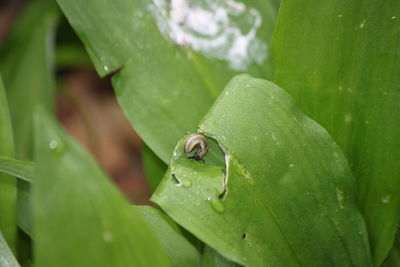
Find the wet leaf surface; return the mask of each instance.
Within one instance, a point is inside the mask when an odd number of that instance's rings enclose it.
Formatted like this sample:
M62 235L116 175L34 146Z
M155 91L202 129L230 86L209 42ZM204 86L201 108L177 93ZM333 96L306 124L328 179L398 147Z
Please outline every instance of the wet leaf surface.
M355 205L353 177L342 152L323 128L302 113L289 95L272 83L245 75L239 75L230 82L199 125L199 131L207 136L211 145L215 139L221 148L211 146L203 162L188 158L182 151L187 135L178 142L167 173L152 198L165 212L181 225L228 259L247 266L263 266L267 263L271 266L370 266L370 257L365 224Z
M305 1L287 0L282 3L279 18L273 40L273 55L275 71L275 82L290 93L298 102L306 114L326 128L329 133L343 150L350 164L357 182L358 204L367 223L374 265L379 266L385 258L393 244L397 226L400 218L400 198L398 194L400 187L400 74L400 2L396 0L382 2L357 0L351 1Z

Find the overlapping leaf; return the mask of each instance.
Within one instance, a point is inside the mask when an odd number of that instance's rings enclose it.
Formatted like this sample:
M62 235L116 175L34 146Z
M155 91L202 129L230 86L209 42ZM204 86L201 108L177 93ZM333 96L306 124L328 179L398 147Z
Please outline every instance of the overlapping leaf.
M22 179L27 182L31 182L33 178L33 172L34 164L31 162L24 161L12 159L12 158L0 156L0 172L15 176Z
M16 157L20 159L32 160L33 134L33 113L35 106L39 103L49 109L53 109L54 102L53 97L54 86L53 67L52 63L53 55L54 32L57 21L58 13L57 6L53 0L40 0L29 3L18 19L17 22L0 53L0 68L4 75L4 82L6 86L14 132L16 148ZM18 226L27 233L31 235L31 220L30 191L29 184L24 181L18 181L18 206L17 210ZM13 155L2 154L0 155L13 157Z
M396 0L382 1L305 1L287 0L282 3L279 18L273 40L273 53L276 83L287 90L300 104L305 113L325 127L343 150L349 161L358 184L358 203L367 223L375 266L379 266L387 255L393 243L397 225L400 218L400 198L398 194L400 187L400 74L400 2Z
M98 168L93 160L74 142L67 137L44 112L38 112L36 124L35 159L37 161L33 194L35 234L35 261L38 266L129 266L133 264L137 266L169 266L168 259L162 250L154 235L136 212L130 208L118 191Z
M199 131L207 136L210 144L216 139L224 154L213 144L203 162L190 159L182 153L185 137L179 141L168 171L152 199L177 222L229 259L247 266L338 266L369 266L371 262L365 224L355 205L353 177L346 160L338 147L322 127L303 115L290 96L274 84L242 74L230 82L199 126Z
M268 56L268 47L276 14L276 1L213 1L205 0L168 2L163 0L147 1L138 0L130 1L125 0L109 1L87 0L80 1L58 0L59 5L75 30L82 40L97 69L101 76L118 71L113 77L113 85L122 108L135 129L149 146L164 162L168 162L176 142L185 132L194 130L197 122L205 114L220 91L236 71L231 68L232 60L251 60L235 68L262 77L268 77L271 68ZM197 18L197 22L190 22L190 18ZM194 31L185 31L184 26ZM226 55L220 60L217 55ZM187 32L197 32L195 36Z
M16 181L14 177L0 172L0 232L3 232L5 239L11 248L14 252L16 248L16 202L17 196ZM5 90L4 89L3 82L0 75L0 145L0 154L12 157L14 156L14 149L12 129Z

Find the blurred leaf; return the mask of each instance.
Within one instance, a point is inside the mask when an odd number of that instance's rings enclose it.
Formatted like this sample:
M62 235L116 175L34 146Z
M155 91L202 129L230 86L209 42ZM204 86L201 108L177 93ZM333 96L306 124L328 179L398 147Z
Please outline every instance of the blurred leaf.
M0 65L8 95L11 116L13 125L16 147L16 157L24 159L31 159L32 153L32 141L33 131L32 124L34 107L39 103L44 106L52 109L54 104L53 95L54 84L53 83L53 64L52 66L54 33L58 14L54 1L48 0L42 0L38 1L34 1L27 7L19 18L8 39L5 45L0 52L1 58Z
M53 61L53 57L54 33L58 17L58 12L56 4L53 0L38 0L30 2L19 17L15 26L8 37L7 41L0 51L0 68L4 75L4 82L6 86L8 95L11 116L13 125L17 158L28 160L32 160L33 136L33 113L35 106L39 103L49 109L53 109L54 102L53 97L54 86ZM31 223L30 191L29 184L18 180L17 223L26 233L31 234L30 229ZM21 263L25 262L30 253L20 248L18 252ZM29 247L25 243L18 247ZM21 243L26 239L19 239Z
M82 66L91 66L92 64L90 60L90 59L85 51L81 46L74 44L63 44L65 45L61 45L57 46L56 51L55 63L58 68L70 68Z
M268 56L268 47L277 11L275 0L239 1L232 0L226 1L198 0L194 1L158 0L151 1L137 0L129 1L123 0L109 1L87 0L76 1L58 0L59 5L84 44L98 72L102 76L116 72L112 79L119 103L135 129L146 143L164 162L168 162L176 142L184 133L195 129L195 123L201 119L230 78L239 71L245 71L256 76L267 77L271 75L271 66Z
M168 260L150 229L142 220L137 212L131 209L127 202L89 156L56 125L55 121L51 119L40 109L37 113L35 128L35 152L36 170L33 191L35 253L34 257L36 266L132 266L168 266Z
M16 260L11 250L3 236L2 232L0 230L0 266L3 267L18 267L20 266Z
M237 267L241 265L239 265L226 259L213 249L207 246L206 246L204 251L203 262L203 267Z
M16 200L17 196L16 181L14 177L6 174L0 173L0 231L3 232L5 239L11 248L15 253L16 245ZM2 80L0 75L0 154L12 157L14 156L14 148L12 128L8 107L6 94ZM0 257L1 259L1 252Z
M157 238L160 244L172 262L172 266L180 266L184 267L193 266L198 266L200 258L200 256L195 247L192 246L181 234L178 227L174 222L161 212L149 206L134 206L135 210L140 214L144 221L146 221L153 233Z
M141 155L142 157L142 164L145 174L147 180L149 184L150 188L152 192L156 189L162 178L167 169L167 165L160 159L154 153L147 145L143 144Z
M6 173L10 175L15 176L22 179L27 182L32 182L33 178L34 164L31 162L16 160L12 158L0 156L0 172Z
M370 257L365 224L355 205L353 177L343 154L324 129L304 115L293 102L292 98L276 85L260 79L254 79L247 75L239 75L230 82L200 124L199 131L219 143L226 156L221 157L215 147L210 147L204 163L187 158L184 154L183 147L186 137L179 141L168 171L152 198L169 216L228 259L247 266L262 266L267 263L271 266L370 266ZM221 164L221 158L227 161Z
M282 4L273 44L274 64L276 68L275 77L277 84L288 91L300 104L305 113L325 127L343 150L349 161L358 185L358 202L367 224L374 265L379 266L392 246L397 225L400 218L400 167L400 51L399 47L400 37L400 1L395 0L381 1L305 1L287 0Z

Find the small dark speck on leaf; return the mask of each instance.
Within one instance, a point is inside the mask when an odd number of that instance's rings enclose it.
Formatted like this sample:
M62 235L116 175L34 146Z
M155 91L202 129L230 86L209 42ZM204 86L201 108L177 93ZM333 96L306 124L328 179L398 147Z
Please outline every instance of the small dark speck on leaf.
M247 233L243 233L242 235L242 239L245 240L247 239Z

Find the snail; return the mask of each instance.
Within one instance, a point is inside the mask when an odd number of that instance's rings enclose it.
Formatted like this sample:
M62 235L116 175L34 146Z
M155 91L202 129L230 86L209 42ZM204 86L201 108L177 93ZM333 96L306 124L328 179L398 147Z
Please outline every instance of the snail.
M202 159L207 152L208 148L208 142L205 136L200 134L191 134L186 140L184 146L184 153L187 155L191 152L196 148L197 150L194 156L192 157L196 160L202 160Z

